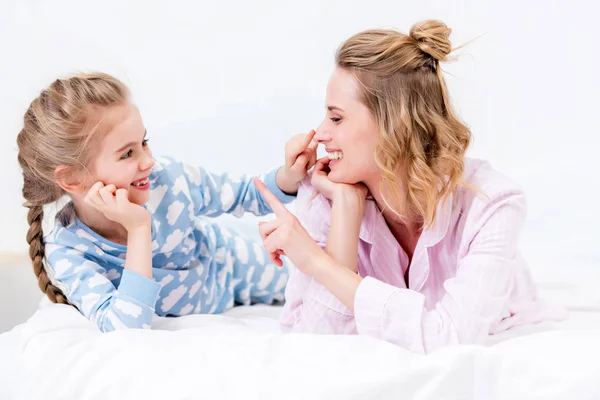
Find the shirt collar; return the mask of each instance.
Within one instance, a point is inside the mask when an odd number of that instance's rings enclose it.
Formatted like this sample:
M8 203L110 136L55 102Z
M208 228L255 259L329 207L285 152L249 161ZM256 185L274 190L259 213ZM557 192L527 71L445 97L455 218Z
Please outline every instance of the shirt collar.
M438 243L445 237L450 223L453 206L454 197L452 192L445 201L440 201L437 206L436 211L436 220L434 225L430 229L425 229L418 243L418 247L424 246L429 247L433 246ZM385 223L384 218L374 200L367 200L359 232L359 238L363 241L373 245L376 237L376 231L379 227L381 223ZM321 217L325 220L328 226L330 226L331 212L331 202L319 193L313 201L321 213Z
M454 197L452 193L445 200L438 203L436 210L436 217L434 225L430 228L424 230L419 241L418 245L421 246L431 247L440 242L446 235L451 219ZM374 243L376 230L380 227L381 223L385 223L384 218L374 200L367 200L365 211L361 224L359 235L360 239L372 245Z

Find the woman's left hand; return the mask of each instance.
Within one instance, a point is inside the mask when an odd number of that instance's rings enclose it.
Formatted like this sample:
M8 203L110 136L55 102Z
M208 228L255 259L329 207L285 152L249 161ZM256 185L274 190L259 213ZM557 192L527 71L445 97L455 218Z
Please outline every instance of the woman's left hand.
M256 177L254 182L257 188L265 200L271 207L277 219L259 223L259 230L263 240L263 244L273 262L279 266L283 265L279 255L287 256L297 268L306 275L314 275L319 264L318 260L327 254L324 251L315 241L304 228L297 218L290 212L285 207L269 189Z
M363 204L369 193L367 188L363 183L350 184L332 182L328 176L330 171L329 168L330 159L326 156L316 161L310 184L320 193L328 199L333 201L337 198L345 198L352 197L362 202Z

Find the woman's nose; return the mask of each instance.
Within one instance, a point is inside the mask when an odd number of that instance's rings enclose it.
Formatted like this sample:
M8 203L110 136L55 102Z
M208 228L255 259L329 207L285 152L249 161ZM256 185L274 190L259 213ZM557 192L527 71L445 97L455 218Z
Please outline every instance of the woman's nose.
M319 143L322 143L330 141L331 139L330 131L325 127L325 123L321 123L321 124L316 130L315 136L314 136L313 140Z

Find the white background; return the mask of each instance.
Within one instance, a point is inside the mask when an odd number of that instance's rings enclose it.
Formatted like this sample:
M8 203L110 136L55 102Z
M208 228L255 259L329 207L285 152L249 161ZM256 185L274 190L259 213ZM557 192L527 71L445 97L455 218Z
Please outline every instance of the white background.
M472 129L474 142L469 155L489 159L493 166L521 182L529 196L529 217L523 237L523 247L533 256L532 270L541 276L546 259L565 264L565 276L579 280L576 272L567 270L580 264L599 269L600 263L597 162L600 131L598 117L598 6L588 1L432 1L267 1L127 1L0 1L0 7L0 170L2 186L0 198L0 266L15 270L13 255L27 252L25 212L21 205L21 177L16 157L16 138L25 110L33 98L55 79L76 72L106 71L127 82L143 115L154 154L169 155L220 172L261 173L282 163L284 142L293 134L315 128L323 118L325 86L333 67L334 51L343 40L362 29L388 27L407 32L413 23L428 18L442 19L453 29L452 40L455 47L478 38L459 52L459 60L443 67L457 111ZM30 267L21 265L19 279L1 274L0 309L15 295L5 290L21 291L21 282L34 282Z

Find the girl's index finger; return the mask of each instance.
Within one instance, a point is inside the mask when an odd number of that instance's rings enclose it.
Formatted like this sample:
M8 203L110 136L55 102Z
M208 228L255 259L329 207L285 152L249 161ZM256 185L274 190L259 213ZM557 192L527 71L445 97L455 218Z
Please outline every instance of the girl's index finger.
M277 217L282 217L288 214L289 212L285 207L279 200L266 186L261 180L256 177L254 179L254 183L258 190L269 205Z
M303 144L303 149L308 148L310 144L311 146L311 141L312 141L316 133L317 132L313 129L305 136L305 140Z

